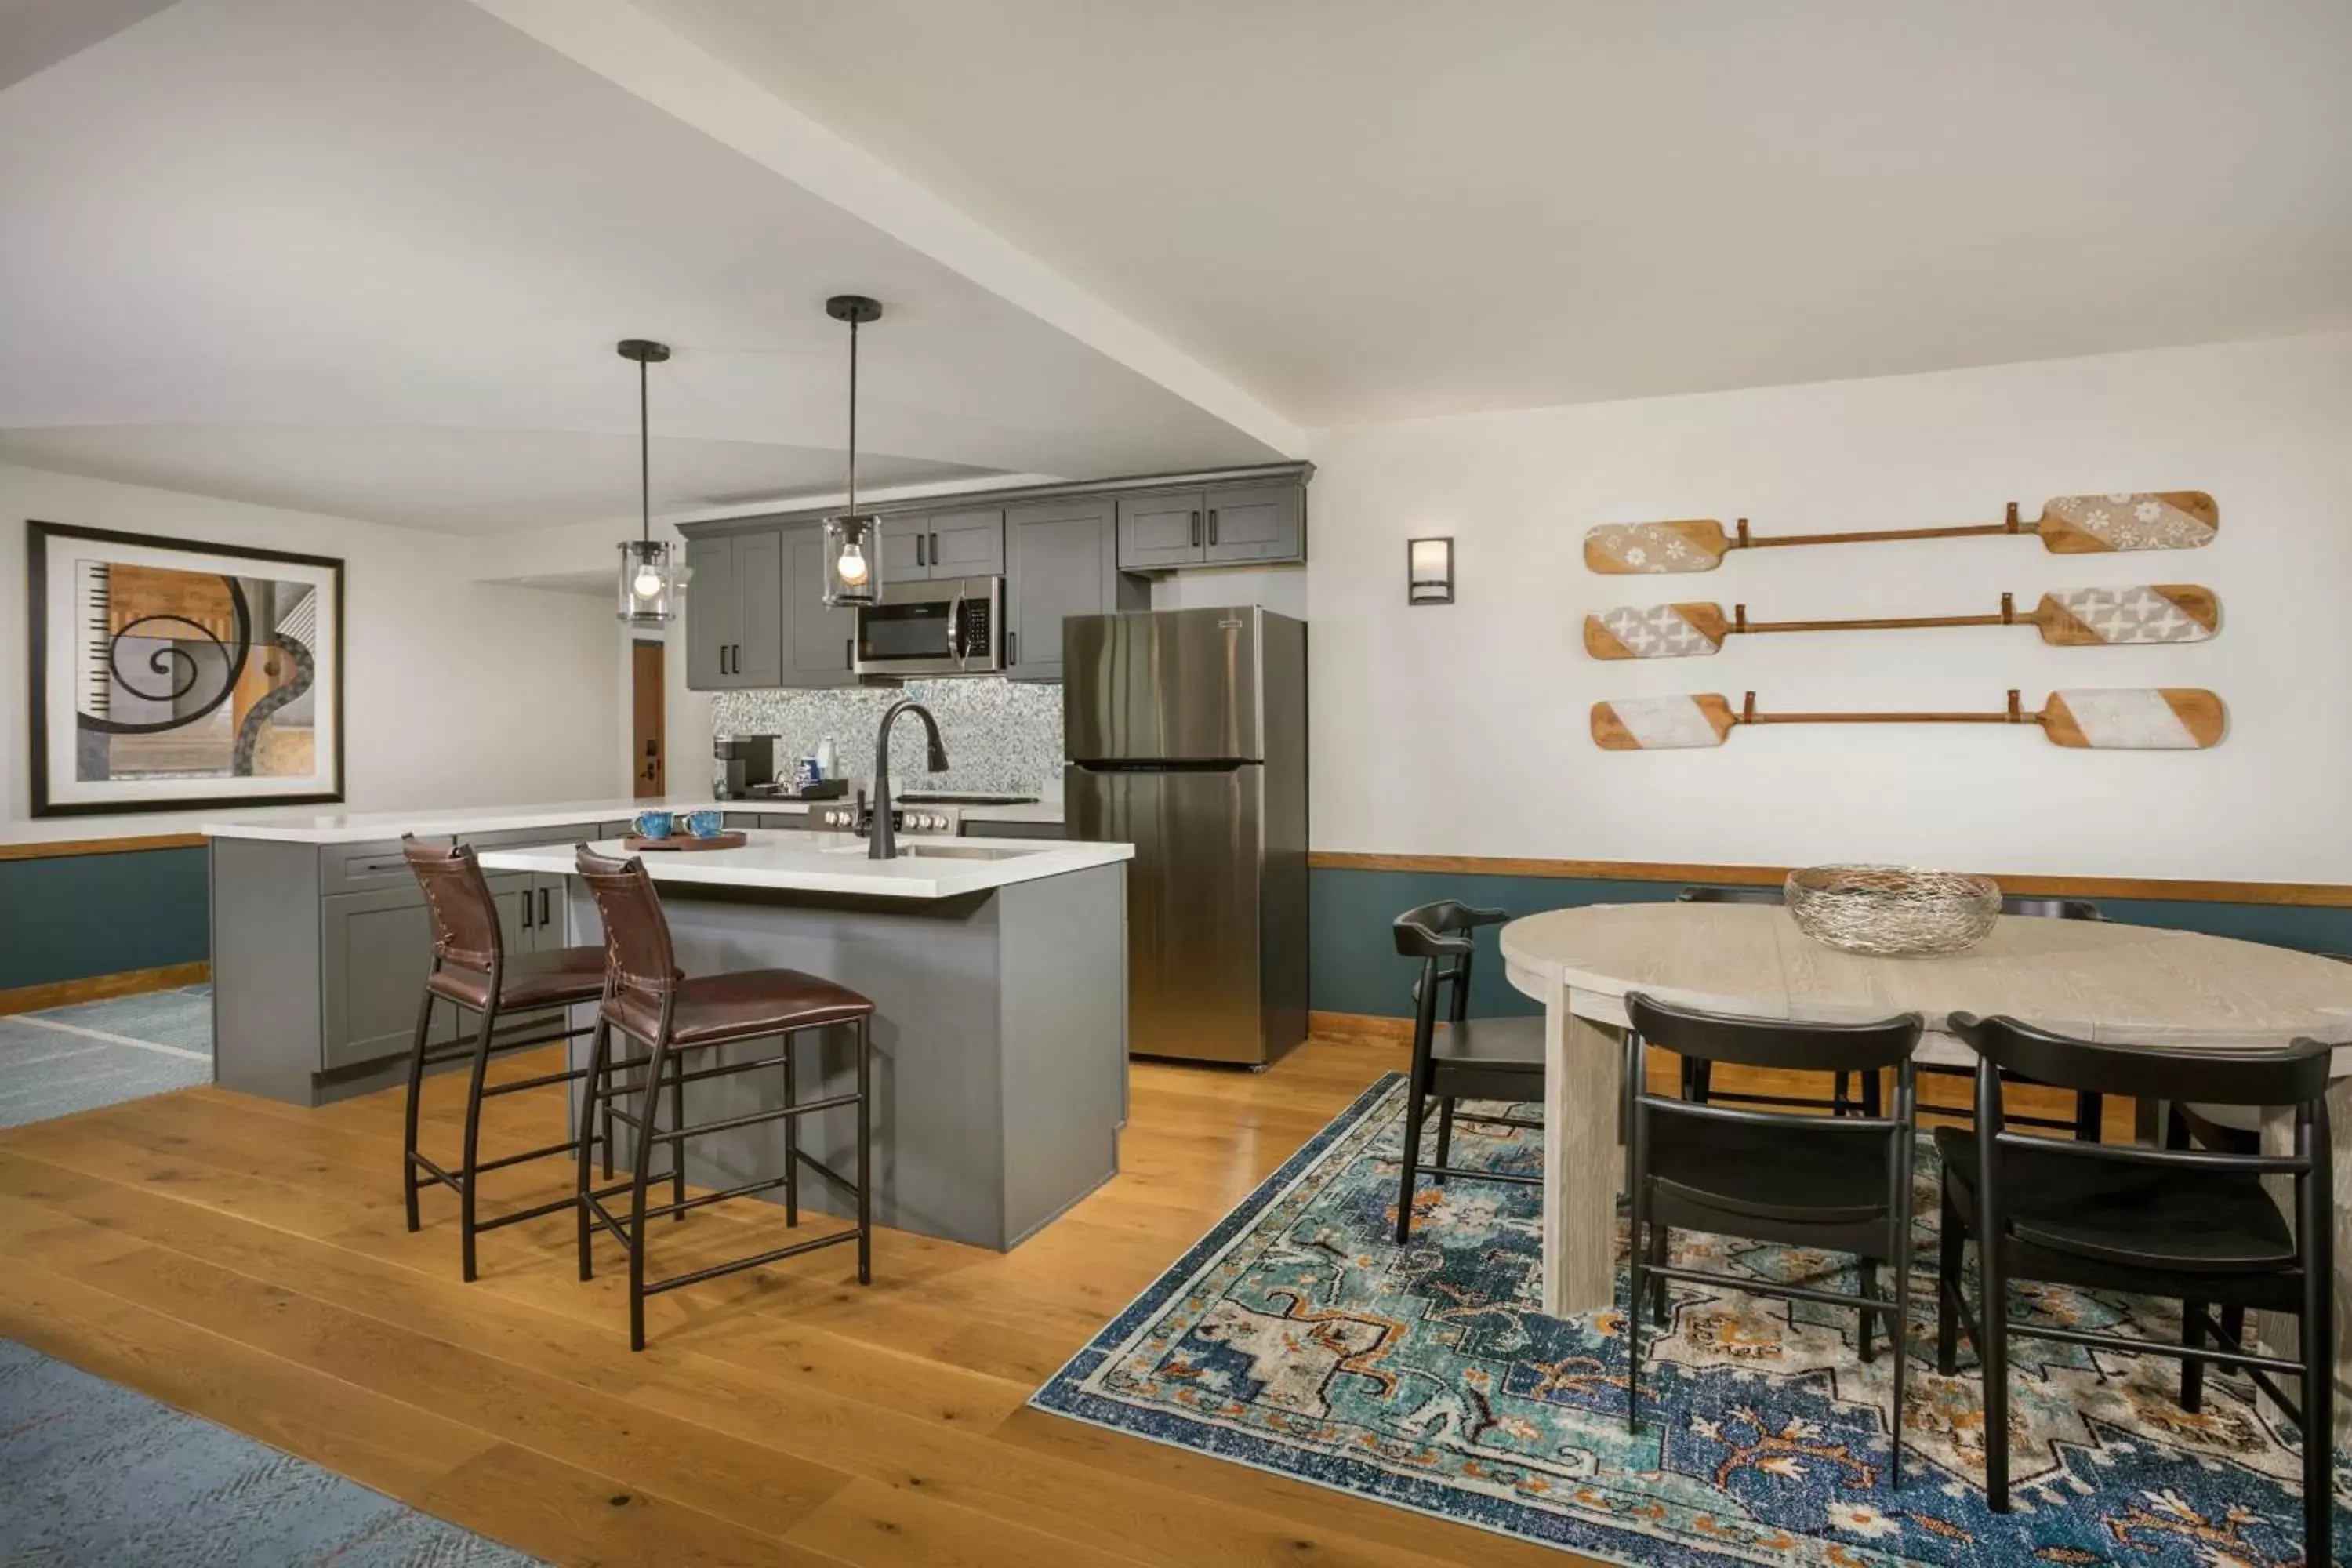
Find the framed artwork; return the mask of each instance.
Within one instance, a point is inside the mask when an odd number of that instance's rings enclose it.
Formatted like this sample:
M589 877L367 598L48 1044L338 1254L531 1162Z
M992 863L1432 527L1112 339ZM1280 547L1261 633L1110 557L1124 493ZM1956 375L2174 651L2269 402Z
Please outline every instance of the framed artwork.
M31 521L27 526L32 813L36 817L341 801L343 797L342 694L343 562L328 558Z

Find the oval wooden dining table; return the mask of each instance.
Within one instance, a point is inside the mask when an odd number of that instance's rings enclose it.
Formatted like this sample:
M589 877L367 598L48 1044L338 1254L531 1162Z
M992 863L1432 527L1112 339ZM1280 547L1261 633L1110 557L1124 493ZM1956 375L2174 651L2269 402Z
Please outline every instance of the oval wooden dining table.
M1618 1124L1625 994L1638 991L1671 1004L1759 1017L1835 1023L1917 1012L1927 1024L1919 1059L1973 1065L1974 1054L1947 1028L1952 1013L2004 1014L2065 1034L2123 1044L2242 1050L2281 1046L2300 1036L2339 1042L2331 1101L2335 1144L2339 1389L2352 1390L2352 964L2264 944L2122 923L2003 916L1985 941L1959 954L1891 959L1843 952L1806 938L1782 907L1673 902L1578 907L1517 919L1500 929L1500 944L1511 984L1543 1004L1548 1020L1541 1308L1554 1316L1601 1310L1613 1302L1615 1200L1623 1182Z

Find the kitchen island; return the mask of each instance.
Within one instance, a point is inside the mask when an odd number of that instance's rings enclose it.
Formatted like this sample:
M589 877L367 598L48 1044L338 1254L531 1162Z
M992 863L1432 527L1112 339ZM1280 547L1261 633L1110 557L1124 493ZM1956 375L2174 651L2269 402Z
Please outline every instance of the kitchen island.
M980 844L963 840L903 840L897 858L869 860L865 840L845 834L755 831L740 849L653 852L642 857L662 899L680 967L689 975L783 966L823 975L873 999L875 1222L884 1226L1000 1249L1013 1246L1115 1173L1126 1083L1125 844ZM712 1135L688 1144L688 1180L709 1188L736 1186L785 1170L782 1124L772 1123ZM569 942L600 941L601 923L566 845L484 850L486 873L564 879L563 916ZM742 1116L782 1103L778 1075L751 1074L688 1086L689 1123ZM803 1100L849 1090L855 1072L845 1028L803 1058L795 1093ZM854 1170L855 1111L845 1108L803 1119L803 1146L834 1170ZM845 1215L854 1205L821 1177L803 1183L802 1203ZM747 1060L775 1054L772 1040L722 1048ZM572 1044L574 1065L585 1065L585 1040ZM643 1051L616 1038L615 1052Z

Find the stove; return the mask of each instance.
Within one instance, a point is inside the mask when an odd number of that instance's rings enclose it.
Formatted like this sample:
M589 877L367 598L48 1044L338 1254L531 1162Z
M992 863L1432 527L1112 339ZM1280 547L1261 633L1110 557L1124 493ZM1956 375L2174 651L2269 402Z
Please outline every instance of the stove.
M898 837L957 836L962 832L964 810L971 807L1034 804L1036 796L931 792L919 792L893 798L893 828ZM811 829L866 834L870 826L871 804L863 801L812 804L808 818Z
M1040 797L1031 795L951 792L910 792L895 796L896 804L910 805L937 805L989 806L1035 804Z

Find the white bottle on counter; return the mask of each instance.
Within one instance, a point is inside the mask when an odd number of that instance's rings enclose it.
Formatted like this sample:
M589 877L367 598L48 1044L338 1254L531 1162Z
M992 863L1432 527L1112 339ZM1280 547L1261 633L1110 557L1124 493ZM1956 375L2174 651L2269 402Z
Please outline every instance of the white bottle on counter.
M834 740L829 736L821 740L816 748L814 755L819 779L830 780L837 776L838 760Z

